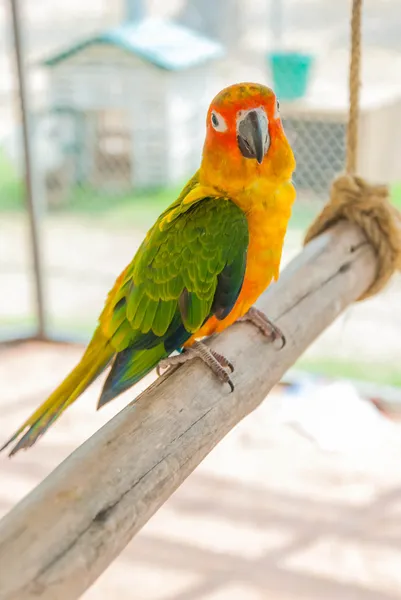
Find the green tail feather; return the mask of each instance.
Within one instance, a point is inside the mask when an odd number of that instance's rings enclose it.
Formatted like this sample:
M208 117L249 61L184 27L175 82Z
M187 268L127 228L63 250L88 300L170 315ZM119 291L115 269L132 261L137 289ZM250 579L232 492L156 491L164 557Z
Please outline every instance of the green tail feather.
M98 403L98 408L109 402L132 386L145 376L158 364L161 359L165 358L168 354L163 343L162 343L150 349L144 350L137 350L129 348L117 354L109 374L106 380L100 397Z

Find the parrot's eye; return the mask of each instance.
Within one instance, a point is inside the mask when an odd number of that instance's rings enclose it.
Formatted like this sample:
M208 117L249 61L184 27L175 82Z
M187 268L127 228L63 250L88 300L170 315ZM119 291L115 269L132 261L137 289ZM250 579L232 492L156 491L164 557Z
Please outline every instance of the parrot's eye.
M279 116L279 112L280 104L278 100L276 100L276 108L274 116L275 119L278 119L280 115Z
M215 111L212 111L211 117L211 121L213 128L217 131L221 132L225 132L227 129L227 125L223 117Z

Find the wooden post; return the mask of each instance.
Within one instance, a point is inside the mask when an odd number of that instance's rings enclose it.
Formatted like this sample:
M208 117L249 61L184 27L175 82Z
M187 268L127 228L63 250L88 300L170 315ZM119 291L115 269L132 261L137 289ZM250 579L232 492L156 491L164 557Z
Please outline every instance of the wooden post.
M40 204L43 210L43 200L40 196L40 190L43 197L43 189L38 184L38 175L33 167L33 152L31 138L28 96L26 82L22 43L20 28L21 19L19 7L19 0L10 0L10 9L12 20L16 71L18 82L18 95L21 118L22 122L25 190L29 221L34 278L37 324L37 331L35 337L39 339L46 339L46 322L45 315L43 262L40 241Z
M46 480L10 512L0 523L0 600L76 600L118 555L132 538L221 439L243 418L258 406L273 386L309 345L344 309L367 289L374 279L376 263L373 251L356 227L343 223L314 241L285 269L278 283L270 288L259 304L286 334L287 344L282 351L276 351L251 324L237 324L212 341L212 346L232 360L236 367L233 377L236 387L234 393L219 383L202 363L195 361L158 380L63 462Z

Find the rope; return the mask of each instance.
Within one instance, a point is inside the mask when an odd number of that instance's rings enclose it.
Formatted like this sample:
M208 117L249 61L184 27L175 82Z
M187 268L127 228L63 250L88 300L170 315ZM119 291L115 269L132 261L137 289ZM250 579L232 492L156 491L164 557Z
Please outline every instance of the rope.
M354 0L352 9L351 26L351 53L349 75L349 112L347 134L347 152L346 171L352 174L356 172L358 145L359 100L360 84L361 58L361 30L362 0Z
M340 177L333 183L331 197L329 202L306 233L305 244L341 220L345 219L358 225L364 232L367 238L375 250L378 264L375 281L359 299L364 299L377 293L383 288L396 270L401 270L401 215L388 199L388 190L386 186L375 185L369 185L361 178L346 174Z
M333 182L330 200L312 224L306 234L305 244L325 231L341 220L347 220L359 226L374 249L377 257L377 269L375 281L359 300L369 297L382 290L395 271L401 270L401 213L390 203L388 186L370 184L355 175L357 163L358 149L359 102L361 59L361 30L362 0L353 0L351 24L351 51L349 75L349 111L347 135L346 174L339 177Z

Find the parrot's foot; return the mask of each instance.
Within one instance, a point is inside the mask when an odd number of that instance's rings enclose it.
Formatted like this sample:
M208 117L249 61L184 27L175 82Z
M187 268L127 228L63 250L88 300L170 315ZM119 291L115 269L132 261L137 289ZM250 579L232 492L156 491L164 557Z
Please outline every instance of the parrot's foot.
M158 375L160 375L162 370L187 362L197 357L199 358L207 365L220 381L229 385L232 392L234 389L234 385L227 370L228 369L232 372L234 371L234 367L232 363L222 355L210 348L201 342L197 341L190 347L185 348L181 354L164 359L160 361L156 369Z
M242 322L247 321L253 323L263 334L265 336L274 343L277 342L277 348L281 349L285 346L286 342L285 336L279 328L269 320L263 312L252 306L245 315L237 320Z

